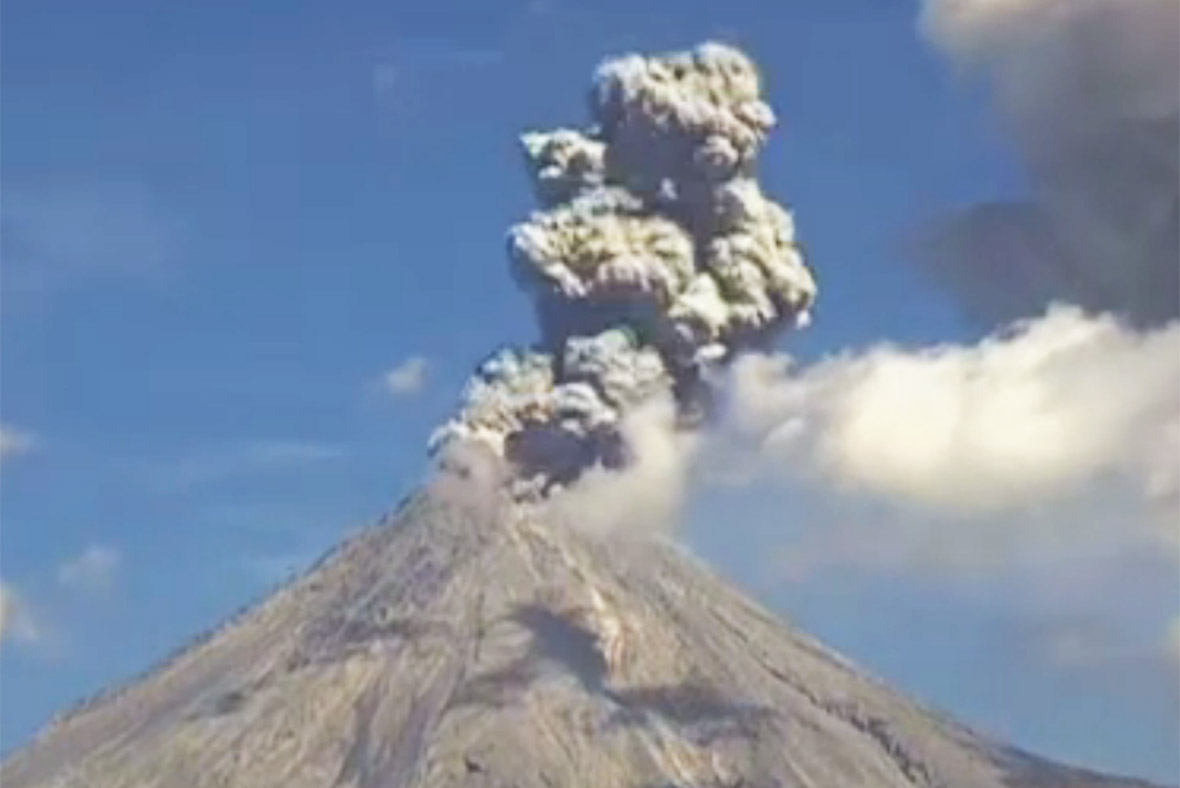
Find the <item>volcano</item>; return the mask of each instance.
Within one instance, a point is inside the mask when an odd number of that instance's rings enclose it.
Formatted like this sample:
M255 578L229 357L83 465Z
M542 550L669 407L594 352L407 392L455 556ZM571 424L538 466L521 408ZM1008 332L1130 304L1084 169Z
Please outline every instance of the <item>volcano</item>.
M0 767L4 788L282 788L464 786L668 788L807 786L812 788L1146 786L1049 762L990 740L902 695L757 605L670 541L609 542L538 517L538 511L481 496L444 476L401 504L399 511L344 543L268 598L129 685L108 692L60 718Z

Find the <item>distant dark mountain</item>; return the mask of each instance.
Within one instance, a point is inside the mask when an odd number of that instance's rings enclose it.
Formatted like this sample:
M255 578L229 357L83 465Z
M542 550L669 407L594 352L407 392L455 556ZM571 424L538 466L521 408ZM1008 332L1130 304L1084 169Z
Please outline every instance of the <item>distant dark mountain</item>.
M997 744L901 695L757 606L670 543L605 545L512 508L467 504L435 487L410 501L393 517L339 547L309 572L142 679L84 705L58 721L0 766L3 788L246 788L476 786L631 788L809 787L828 788L1147 786L1054 764Z

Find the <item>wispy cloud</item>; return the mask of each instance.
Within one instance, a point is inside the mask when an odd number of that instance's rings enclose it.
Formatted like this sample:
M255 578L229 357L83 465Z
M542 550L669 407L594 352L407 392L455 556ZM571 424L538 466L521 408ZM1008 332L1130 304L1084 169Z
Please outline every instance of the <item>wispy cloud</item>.
M393 106L402 87L412 83L421 76L442 71L492 67L500 65L506 57L503 49L492 47L471 46L440 40L418 38L399 42L379 55L372 69L371 76L374 93L379 104L386 106Z
M11 641L28 643L37 641L40 635L38 626L24 601L23 596L10 584L0 581L0 643Z
M1111 622L1092 616L1073 615L1068 617L1046 617L1020 623L1013 635L1013 642L1022 643L1033 656L1050 665L1072 671L1092 671L1153 657L1152 650L1138 651L1122 633L1117 632Z
M36 440L31 434L7 425L0 425L0 460L26 454L35 449L36 445Z
M155 276L168 267L177 255L181 232L180 224L161 209L159 201L146 187L135 183L51 182L33 183L3 183L4 198L0 213L0 224L3 230L0 254L3 258L4 282L8 291L41 293L101 276Z
M241 479L264 475L295 472L310 466L341 459L346 453L342 447L318 442L295 440L254 440L198 452L178 460L155 464L147 473L158 485L173 491L188 489L229 479Z
M420 356L413 356L404 360L383 375L383 380L387 391L395 396L406 396L419 392L426 384L429 365L426 359Z
M451 68L462 68L483 67L497 65L504 61L506 54L503 49L492 46L469 45L440 39L416 38L400 41L389 47L379 61L375 69L402 71L433 70Z
M62 586L76 592L104 592L111 589L121 569L123 561L121 552L112 547L103 545L90 545L81 554L61 564L58 568L56 575L58 583Z

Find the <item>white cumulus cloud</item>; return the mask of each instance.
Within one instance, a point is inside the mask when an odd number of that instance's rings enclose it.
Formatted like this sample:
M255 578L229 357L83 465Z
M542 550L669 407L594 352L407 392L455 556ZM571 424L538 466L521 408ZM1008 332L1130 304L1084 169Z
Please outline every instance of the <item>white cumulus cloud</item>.
M734 370L729 414L734 431L756 445L765 464L785 473L803 474L842 490L867 493L898 503L950 513L997 511L1059 500L1106 476L1124 477L1147 497L1168 498L1174 488L1178 455L1174 436L1180 417L1180 323L1141 334L1108 317L1091 317L1074 308L1054 307L1041 317L971 345L944 345L912 350L885 345L839 356L796 371L784 359L753 356L739 361Z
M429 365L426 359L420 356L411 356L400 363L383 375L383 382L388 392L395 396L406 396L419 392L426 384Z

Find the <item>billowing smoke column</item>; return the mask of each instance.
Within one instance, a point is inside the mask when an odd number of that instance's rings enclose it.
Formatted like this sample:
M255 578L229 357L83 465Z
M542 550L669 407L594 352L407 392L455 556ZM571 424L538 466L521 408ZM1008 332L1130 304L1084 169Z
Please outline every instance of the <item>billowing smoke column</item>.
M927 36L958 65L989 83L1031 185L1029 198L977 205L947 221L933 233L922 261L955 292L972 315L989 324L1036 316L1053 300L1063 300L1094 311L1115 313L1138 327L1160 326L1180 316L1180 0L925 0L922 21Z
M706 372L743 349L763 346L784 327L805 325L817 288L795 244L791 215L763 195L756 178L756 158L776 120L761 98L759 73L747 56L728 46L708 42L688 52L652 57L631 55L607 61L597 70L588 101L594 125L585 131L568 129L524 134L522 144L540 209L508 232L508 250L514 278L535 304L542 339L532 350L502 349L484 362L467 385L462 411L435 433L431 449L437 453L460 444L479 443L508 462L516 491L543 492L570 482L590 466L625 467L630 453L620 430L622 416L640 404L661 396L674 398L683 421L697 419L707 397Z

